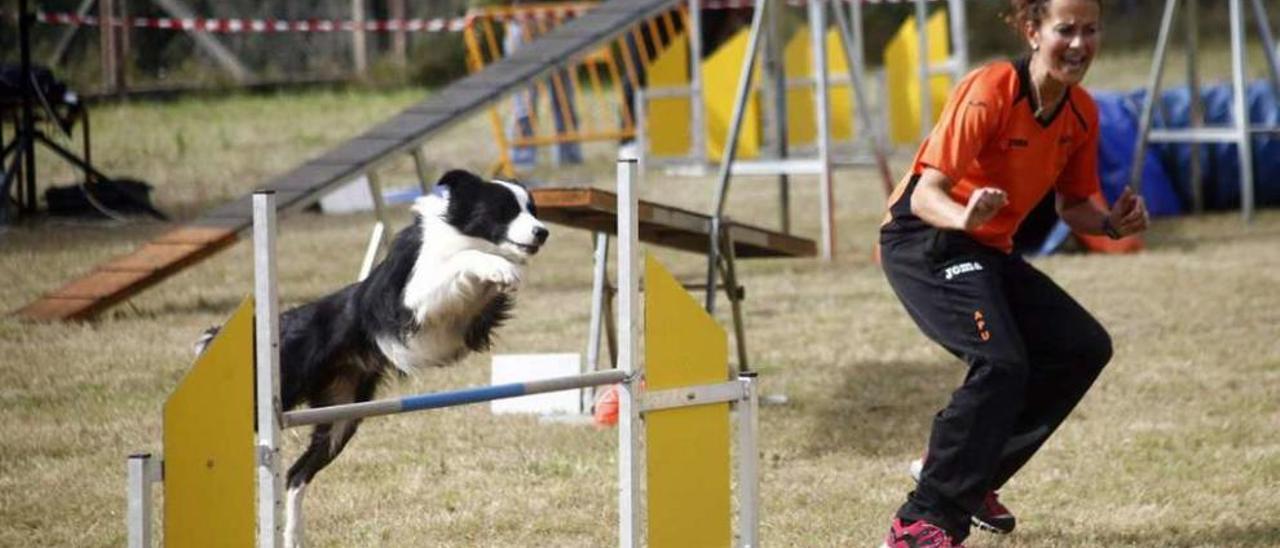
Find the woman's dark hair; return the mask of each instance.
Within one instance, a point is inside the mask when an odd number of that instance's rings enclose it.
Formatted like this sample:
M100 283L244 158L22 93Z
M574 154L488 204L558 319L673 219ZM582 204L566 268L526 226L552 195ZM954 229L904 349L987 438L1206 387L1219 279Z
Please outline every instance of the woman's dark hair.
M1028 24L1037 25L1042 21L1047 14L1051 0L1010 0L1010 9L1002 15L1004 19L1013 29L1020 37ZM1103 0L1095 0L1101 8Z

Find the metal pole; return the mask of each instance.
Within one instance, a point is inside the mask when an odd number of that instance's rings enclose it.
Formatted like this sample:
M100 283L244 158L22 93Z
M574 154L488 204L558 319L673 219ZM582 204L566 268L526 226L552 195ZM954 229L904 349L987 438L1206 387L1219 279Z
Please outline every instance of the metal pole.
M432 184L429 180L428 165L422 146L414 147L413 156L420 189L424 196L431 191Z
M113 52L115 58L113 65L116 72L115 81L117 94L123 98L129 89L128 75L128 60L132 57L131 46L131 36L133 28L129 6L129 0L120 0L118 9L121 22L116 43L118 47Z
M918 72L920 96L920 132L922 140L928 137L932 124L932 101L930 85L931 63L929 56L929 43L927 29L928 8L925 0L915 0L915 16L917 24Z
M1251 221L1254 207L1254 198L1251 137L1247 106L1247 89L1245 81L1245 64L1243 11L1240 0L1229 0L1229 13L1231 32L1231 39L1233 98L1233 116L1237 142L1240 167L1241 214L1245 222Z
M748 372L750 368L746 346L745 328L741 309L742 291L736 275L736 259L735 244L729 231L722 231L723 251L721 265L723 283L730 303L735 333L735 340L738 356L738 373Z
M1159 97L1160 87L1168 41L1174 13L1178 0L1166 0L1159 33L1152 67L1147 86L1148 93L1140 115L1137 140L1134 151L1130 181L1130 186L1136 193L1141 194L1142 184L1142 171L1151 123L1153 108Z
M306 409L288 412L284 416L284 426L288 428L353 420L373 417L444 408L482 402L624 382L628 379L628 373L614 369L579 375L524 382L479 387L390 399L377 400Z
M60 63L67 49L71 43L81 26L68 26L61 34L52 52L46 62L50 67L54 67ZM83 18L94 4L97 0L82 0L76 11L77 17Z
M775 2L769 5L770 11L767 15L765 33L764 64L766 87L770 92L771 97L774 143L774 153L777 159L785 159L789 156L788 129L789 123L787 109L787 86L785 64L782 54L781 17L778 12L782 9L782 4ZM778 175L780 230L784 233L791 233L789 177L784 171Z
M35 130L34 114L32 106L34 95L31 79L32 70L30 42L30 27L35 15L30 13L27 0L19 0L19 26L20 72L22 76L20 85L21 95L21 127L16 136L21 149L18 153L22 158L21 162L15 161L14 165L22 165L22 173L25 179L25 192L21 204L21 211L25 214L34 213L37 205L36 190L36 177L35 142L34 138ZM0 200L7 200L8 196L0 196Z
M151 544L152 508L152 493L151 454L137 454L128 456L127 465L128 498L127 503L127 544L129 548L150 548Z
M736 157L736 147L739 137L749 95L751 81L753 76L761 30L767 7L767 0L755 0L755 4L748 42L735 96L735 103L729 131L722 154L717 181L717 188L714 202L715 210L711 220L706 285L705 309L710 313L714 312L716 293L716 264L719 259L719 230L727 196L731 169Z
M648 145L647 125L648 112L647 101L647 94L643 88L636 86L633 92L634 110L635 117L633 124L635 131L635 137L634 142L636 150L637 170L637 177L642 179L645 172L645 159L647 155ZM645 47L641 42L640 47Z
M585 368L587 372L600 370L599 361L601 334L603 328L606 293L609 238L608 234L603 232L594 232L593 272L592 295ZM591 394L584 393L581 409L585 412L591 405Z
M728 190L731 167L736 157L736 150L750 89L750 84L753 76L762 24L768 0L755 0L755 4L748 42L735 96L735 103L729 131L722 155L717 184L714 218L718 219L722 217ZM709 277L708 283L713 284L713 278ZM712 240L717 239L713 233Z
M1187 60L1187 73L1190 95L1190 125L1193 132L1198 130L1204 126L1204 116L1197 56L1198 46L1198 0L1186 0L1184 7L1184 20L1186 35L1185 47ZM1204 211L1204 191L1201 179L1202 166L1200 160L1201 143L1191 142L1190 150L1188 176L1193 212L1200 213Z
M391 228L391 224L389 218L380 177L376 171L371 169L366 175L378 223L383 224L384 231ZM385 251L389 246L390 239L380 237L378 242L380 251Z
M867 88L863 78L865 70L865 60L863 52L861 14L861 2L851 2L852 23L842 10L835 9L837 21L846 55L847 68L853 88L857 112L861 115L863 128L880 173L884 190L887 196L892 192L893 182L889 166L882 132L872 116L867 96Z
M738 379L745 385L746 398L735 403L736 413L738 421L738 469L737 488L739 515L739 546L746 548L759 546L759 472L757 443L758 437L758 390L755 373L741 374Z
M707 161L706 129L705 120L705 104L703 99L702 90L701 60L703 51L703 46L701 34L702 23L701 12L701 0L689 0L688 4L689 14L689 28L685 30L689 37L690 45L689 71L690 77L691 131L692 155L698 166L704 166Z
M364 4L364 0L351 0L352 38L353 67L358 77L365 77L367 70L367 57L366 42L364 26L365 19Z
M282 518L284 483L281 465L281 438L282 408L280 394L279 351L279 327L275 253L276 247L276 212L274 191L257 191L253 197L255 280L255 395L257 414L258 548L274 548L283 544L283 522Z
M378 254L379 245L383 238L385 226L382 222L376 222L372 230L356 281L362 281L366 279L371 272L373 266L376 261Z
M117 88L117 73L116 66L117 57L115 53L115 9L114 0L99 0L99 25L100 63L102 74L103 90L108 93L116 92Z
M816 120L818 151L818 157L820 164L819 185L821 233L821 253L824 260L831 260L835 254L835 230L833 186L830 151L831 147L831 138L829 124L830 113L827 68L825 5L821 2L811 1L808 6L812 53L812 69L816 79Z
M1265 8L1260 0L1252 0L1251 3L1262 43L1264 54L1268 61L1268 66L1274 93L1280 98L1280 52L1273 37Z
M618 225L618 283L621 296L617 312L621 340L618 369L634 379L642 378L643 372L639 357L639 293L640 275L638 241L638 195L635 160L623 160L617 161ZM641 387L637 381L620 384L618 433L619 437L618 471L619 477L619 548L637 548L640 544L642 532L642 491L644 455L639 443L639 394Z
M406 4L405 0L388 0L388 9L391 18L394 22L396 26L392 38L392 58L397 67L403 69L407 63L407 36L405 25Z
M957 82L966 74L969 63L967 44L966 15L965 0L949 0L948 5L952 47L953 82Z

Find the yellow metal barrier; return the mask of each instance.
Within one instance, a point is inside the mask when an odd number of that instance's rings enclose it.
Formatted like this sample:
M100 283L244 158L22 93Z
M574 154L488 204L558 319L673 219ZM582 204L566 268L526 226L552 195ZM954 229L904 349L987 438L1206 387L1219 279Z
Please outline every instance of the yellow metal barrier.
M918 72L920 61L916 21L909 17L885 48L885 61L890 116L890 135L893 143L910 145L919 142L921 134L921 88ZM930 17L926 24L929 48L928 58L931 63L941 63L948 59L949 34L946 11L939 11ZM951 78L946 75L935 75L929 78L929 89L933 119L926 122L931 126L936 122L942 111L951 85Z
M732 539L730 497L730 427L728 402L648 412L645 421L647 472L648 545L652 547L729 547ZM689 386L722 383L729 379L727 335L670 273L651 257L645 257L645 336L646 390L661 390Z
M529 91L516 93L510 100L497 103L490 111L490 124L500 155L494 170L513 176L516 167L510 151L514 148L629 139L635 136L635 113L624 97L624 84L636 90L642 73L648 74L655 60L687 24L685 12L680 8L649 19L635 26L628 34L565 67L531 83ZM575 2L477 8L469 11L464 33L469 71L475 72L500 59L509 52L502 46L519 47L529 43L561 24L590 10L595 3ZM518 112L527 113L527 126L519 127ZM508 32L520 32L519 39L509 36ZM646 44L652 45L656 51L651 52ZM628 39L638 47L628 46Z
M788 144L793 145L813 144L817 133L815 125L815 88L807 86L793 87L787 90L787 112ZM829 89L829 102L830 118L827 123L833 140L848 140L854 136L852 86L848 84L834 84ZM807 28L799 28L784 48L784 66L788 80L813 78L810 32ZM827 67L830 80L835 80L849 77L844 47L837 30L833 29L826 33Z
M165 403L163 413L164 478L165 488L163 519L165 545L173 547L251 547L255 545L256 522L255 495L253 331L254 301L250 296L240 306Z

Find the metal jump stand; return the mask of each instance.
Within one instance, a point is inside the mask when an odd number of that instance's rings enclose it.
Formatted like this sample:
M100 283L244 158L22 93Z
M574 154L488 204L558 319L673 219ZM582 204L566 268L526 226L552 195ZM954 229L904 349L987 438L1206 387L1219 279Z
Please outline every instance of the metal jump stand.
M35 82L31 56L30 29L35 17L29 8L27 0L20 0L18 4L18 26L19 34L21 95L19 100L12 142L4 143L3 132L0 132L0 200L9 201L11 184L17 183L17 205L20 214L32 214L37 208L36 144L44 146L84 172L87 184L112 180L93 167L90 159L89 118L81 106L73 116L79 116L85 125L82 129L84 154L83 158L52 140L37 127L36 107L40 106L46 117L58 122L59 118L51 105L57 99L45 97ZM0 223L5 218L8 203L0 204ZM61 126L66 132L70 126Z
M1196 55L1198 28L1198 0L1185 0L1186 45L1188 60L1188 77L1191 94L1191 127L1184 129L1151 129L1153 108L1160 91L1160 85L1173 19L1179 0L1166 0L1148 87L1149 91L1141 113L1137 144L1129 183L1137 192L1141 190L1141 176L1148 143L1192 143L1190 178L1194 211L1203 210L1203 191L1200 184L1198 143L1235 143L1239 154L1242 216L1247 223L1252 217L1254 206L1254 191L1251 138L1253 134L1280 133L1280 126L1250 127L1246 102L1245 63L1245 27L1242 0L1228 0L1231 50L1232 86L1233 90L1232 125L1225 127L1204 127L1198 75L1198 63ZM1250 0L1259 34L1268 63L1273 90L1280 97L1280 59L1269 26L1266 10L1261 0Z

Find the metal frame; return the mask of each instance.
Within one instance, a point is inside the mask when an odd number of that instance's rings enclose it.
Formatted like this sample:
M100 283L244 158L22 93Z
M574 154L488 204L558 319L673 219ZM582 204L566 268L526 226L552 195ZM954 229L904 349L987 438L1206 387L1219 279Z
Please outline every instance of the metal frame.
M929 88L930 76L942 74L949 75L957 82L964 76L968 66L968 54L965 30L966 22L964 0L947 0L952 54L942 64L933 65L928 57L929 43L926 27L928 18L928 3L932 0L914 0L917 31L919 59L918 76L921 88L920 99L921 140L927 138L932 130L933 109L932 98Z
M1280 133L1280 126L1251 127L1248 117L1245 76L1245 35L1244 10L1240 0L1228 0L1231 49L1232 83L1232 125L1225 127L1200 127L1193 114L1193 127L1185 129L1152 129L1153 109L1159 95L1167 49L1178 0L1166 0L1147 88L1148 92L1140 116L1139 127L1130 176L1130 187L1141 194L1142 174L1148 143L1233 143L1237 145L1238 159L1240 166L1241 213L1243 221L1248 222L1252 219L1254 207L1254 173L1252 163L1252 133ZM1280 63L1267 21L1267 13L1259 0L1251 0L1263 49L1267 54L1273 87L1280 94ZM1197 32L1194 10L1198 7L1193 3L1188 6L1187 40L1190 45L1195 43ZM1197 74L1194 68L1189 71L1193 92L1193 108L1197 106L1199 99ZM1194 197L1201 197L1200 182L1198 176L1191 181ZM1188 63L1191 68L1197 65L1194 49L1188 47ZM1198 175L1198 164L1193 166L1193 175Z
M619 288L623 296L617 309L622 345L617 369L559 378L301 410L284 413L280 409L278 352L279 348L275 259L275 196L268 191L254 194L255 308L255 337L258 479L258 547L283 546L281 513L284 475L280 465L281 429L346 419L384 415L489 401L508 397L617 383L621 386L619 418L619 547L640 547L644 534L643 484L645 469L640 417L647 411L729 402L736 410L737 428L736 496L738 500L737 536L738 547L758 546L758 399L754 374L743 374L733 381L646 393L639 381L644 375L638 352L642 333L639 294L641 283L636 176L636 161L628 160L618 162L619 203L618 232ZM150 546L150 484L159 480L161 463L147 455L135 455L129 459L128 529L130 547Z
M637 164L636 160L618 160L616 170L618 202L617 233L618 275L619 300L617 310L617 323L619 327L619 351L617 368L633 378L643 378L644 371L639 352L640 327L637 320L640 316L639 284L640 280L639 249ZM618 475L620 483L618 504L620 548L633 548L640 545L643 519L642 487L644 478L644 455L640 440L642 428L639 421L640 415L636 402L643 389L638 384L624 383L619 390L618 449Z
M255 389L258 496L258 547L271 548L283 545L284 476L281 464L282 431L282 405L280 393L279 334L276 256L276 225L277 215L274 192L261 190L253 195L255 283Z
M127 502L126 523L129 548L150 548L152 535L152 484L162 481L162 466L159 458L153 458L151 454L136 454L128 457L127 464Z

